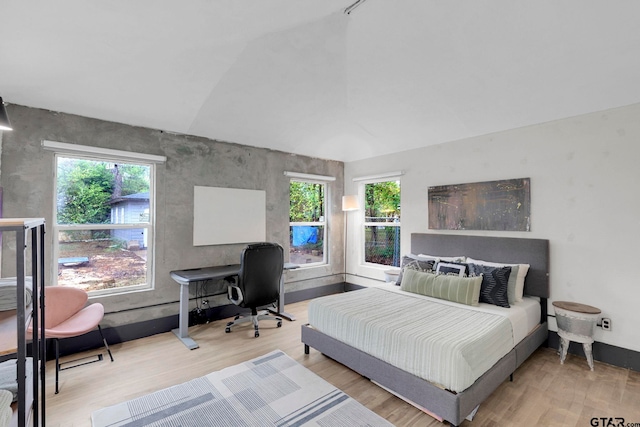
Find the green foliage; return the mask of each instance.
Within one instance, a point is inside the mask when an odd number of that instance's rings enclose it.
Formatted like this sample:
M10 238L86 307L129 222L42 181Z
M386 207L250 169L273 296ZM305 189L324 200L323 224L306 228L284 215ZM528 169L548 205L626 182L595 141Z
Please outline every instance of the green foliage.
M110 204L115 188L116 165L107 162L68 158L59 158L57 173L57 204L58 210L57 221L61 224L102 224L110 222ZM125 164L117 164L117 172L122 178L121 196L149 191L149 168L145 166Z
M140 165L122 164L118 164L119 171L122 176L122 196L125 196L138 193L149 192L149 167Z
M388 222L398 222L400 218L400 181L387 181L368 184L365 185L365 221L381 223ZM395 227L369 226L365 228L365 261L378 264L399 266L400 241L399 228Z
M368 184L365 185L365 213L366 217L375 218L387 217L400 218L400 183L397 181L387 181Z
M318 222L324 215L324 185L320 184L295 181L290 182L290 222Z
M125 240L118 238L113 238L115 239L111 239L111 243L106 250L106 252L116 252L122 249L126 249L127 247L127 243Z
M365 248L365 261L367 262L384 265L395 266L399 266L393 262L396 254L392 245L387 247L371 247Z
M105 163L85 160L69 159L59 159L58 170L58 195L58 223L75 224L98 223L108 223L110 215L109 201L113 186L113 175L106 167Z

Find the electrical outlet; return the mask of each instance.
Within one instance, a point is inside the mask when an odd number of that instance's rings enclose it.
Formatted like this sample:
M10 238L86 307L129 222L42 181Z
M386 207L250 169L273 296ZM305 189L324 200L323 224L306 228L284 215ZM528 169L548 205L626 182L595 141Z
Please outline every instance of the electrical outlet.
M611 319L607 318L603 318L602 321L602 326L603 330L611 331Z

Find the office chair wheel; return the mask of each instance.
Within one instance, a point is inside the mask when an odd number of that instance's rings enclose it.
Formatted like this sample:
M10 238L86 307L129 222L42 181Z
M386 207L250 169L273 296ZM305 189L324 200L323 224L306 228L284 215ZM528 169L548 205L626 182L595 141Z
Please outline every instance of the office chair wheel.
M257 331L255 331L255 335L254 335L256 338L259 337L259 332Z
M277 322L277 326L279 329L282 325L282 322L280 321Z
M231 328L227 326L225 329L226 334L227 333L230 333L231 332Z

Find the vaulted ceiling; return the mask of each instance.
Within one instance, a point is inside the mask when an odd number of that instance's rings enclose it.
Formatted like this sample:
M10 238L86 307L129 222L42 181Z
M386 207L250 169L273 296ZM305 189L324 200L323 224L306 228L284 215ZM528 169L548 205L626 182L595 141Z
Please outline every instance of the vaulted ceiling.
M0 94L6 102L46 109L328 159L351 161L548 121L640 102L640 2L633 0L549 0L527 1L497 0L460 1L426 0L364 0L348 15L343 11L356 0L120 0L98 1L75 0L37 1L0 0Z

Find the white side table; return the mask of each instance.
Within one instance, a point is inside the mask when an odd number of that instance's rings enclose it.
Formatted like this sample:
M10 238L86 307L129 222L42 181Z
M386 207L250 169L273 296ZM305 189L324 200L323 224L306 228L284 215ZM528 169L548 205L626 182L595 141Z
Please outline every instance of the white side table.
M561 364L563 364L566 356L570 341L582 343L589 367L592 371L594 370L592 351L593 335L599 314L601 310L595 307L579 303L563 301L554 301L552 304L554 307L560 340L560 358Z
M388 283L396 283L399 276L401 270L399 269L390 269L384 271L385 277L385 282Z

